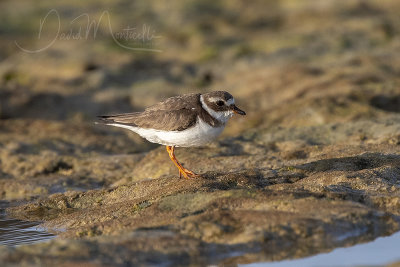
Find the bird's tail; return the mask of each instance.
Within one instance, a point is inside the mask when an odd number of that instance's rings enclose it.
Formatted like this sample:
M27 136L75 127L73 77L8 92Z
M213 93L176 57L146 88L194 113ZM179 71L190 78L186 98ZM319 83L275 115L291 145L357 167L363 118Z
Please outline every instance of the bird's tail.
M133 113L128 113L112 115L107 115L97 116L99 120L98 123L109 124L120 124L125 125L136 126L135 123L135 118L141 113L139 112L135 112Z
M99 120L94 123L96 124L108 124L113 123L115 122L112 115L111 116L107 115L103 115L101 116L97 116L98 119Z

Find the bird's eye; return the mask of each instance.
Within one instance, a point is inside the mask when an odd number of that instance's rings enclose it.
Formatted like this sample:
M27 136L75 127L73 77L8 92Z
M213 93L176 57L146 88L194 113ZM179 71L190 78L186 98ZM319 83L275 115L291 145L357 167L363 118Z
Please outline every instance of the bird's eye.
M221 100L220 100L215 103L219 106L223 106L224 104L225 103Z

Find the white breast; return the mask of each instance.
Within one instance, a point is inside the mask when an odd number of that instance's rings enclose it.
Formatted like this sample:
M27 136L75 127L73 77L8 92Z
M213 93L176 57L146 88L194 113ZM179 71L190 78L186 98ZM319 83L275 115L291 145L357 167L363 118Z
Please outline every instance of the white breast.
M184 147L197 146L201 146L211 142L217 138L221 133L224 129L225 125L218 127L213 127L198 118L198 119L195 125L185 130L181 131L166 131L151 129L147 129L131 126L116 124L107 124L110 125L125 128L135 132L144 138L151 142L166 145Z

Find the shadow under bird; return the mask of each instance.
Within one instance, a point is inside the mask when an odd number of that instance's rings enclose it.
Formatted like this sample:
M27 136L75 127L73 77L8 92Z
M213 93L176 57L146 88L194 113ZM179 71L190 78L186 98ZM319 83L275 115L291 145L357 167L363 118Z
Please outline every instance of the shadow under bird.
M223 91L214 91L202 94L189 94L172 97L147 108L142 112L129 113L113 115L99 116L100 119L104 124L128 129L138 134L142 137L153 143L165 145L170 158L179 170L179 176L183 175L186 178L200 176L195 173L185 168L175 157L174 152L174 147L183 147L202 146L214 140L220 135L229 119L235 114L246 115L246 113L235 105L235 101L233 97L230 93Z

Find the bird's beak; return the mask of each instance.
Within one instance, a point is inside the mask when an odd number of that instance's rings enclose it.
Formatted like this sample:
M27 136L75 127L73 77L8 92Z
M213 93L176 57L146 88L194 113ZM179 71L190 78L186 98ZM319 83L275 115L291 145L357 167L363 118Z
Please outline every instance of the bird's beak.
M242 110L237 107L238 106L232 105L232 111L236 114L242 115L246 115L245 111Z

